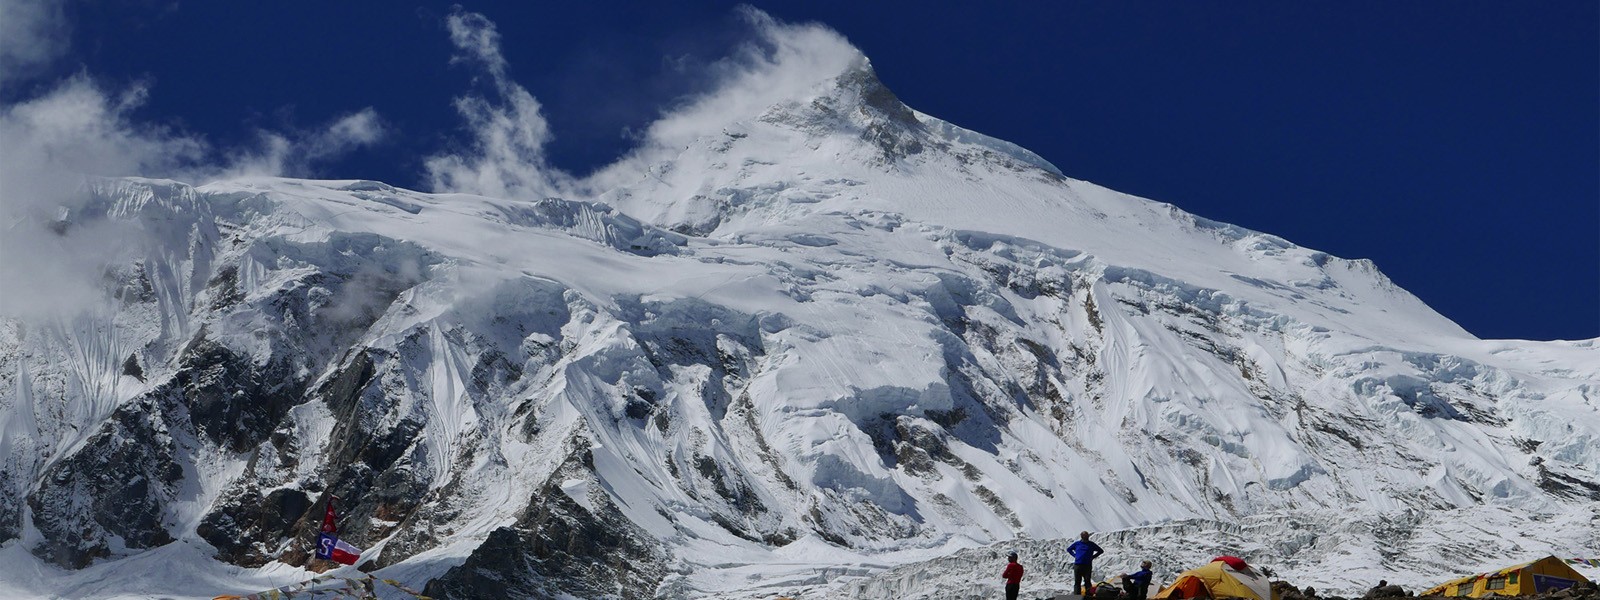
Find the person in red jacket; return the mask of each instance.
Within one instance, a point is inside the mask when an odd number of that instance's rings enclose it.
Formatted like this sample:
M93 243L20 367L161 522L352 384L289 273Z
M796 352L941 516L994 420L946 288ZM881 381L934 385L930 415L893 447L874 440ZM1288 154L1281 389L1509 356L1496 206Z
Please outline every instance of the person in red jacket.
M1009 553L1009 562L1002 574L1002 578L1006 581L1005 587L1007 600L1017 600L1020 588L1020 582L1022 578L1024 570L1022 566L1018 561L1018 556L1016 552Z

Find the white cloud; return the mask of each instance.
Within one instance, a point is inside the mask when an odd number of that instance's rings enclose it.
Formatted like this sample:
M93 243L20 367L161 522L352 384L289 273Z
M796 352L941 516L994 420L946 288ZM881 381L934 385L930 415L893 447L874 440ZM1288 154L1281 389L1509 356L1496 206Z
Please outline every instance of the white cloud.
M103 299L97 282L104 265L133 242L137 233L107 222L58 232L51 227L64 216L71 217L84 205L84 176L162 175L189 170L207 151L203 141L158 127L142 126L128 119L128 113L143 101L146 89L137 86L118 94L109 94L80 73L43 96L0 109L0 283L0 315L17 316L70 313L93 305Z
M198 136L139 121L131 115L148 97L148 88L140 83L119 91L104 88L83 72L60 81L43 93L0 108L0 316L28 318L69 315L94 309L105 300L101 281L105 268L151 241L135 226L81 214L89 196L84 185L86 177L165 177L194 182L241 174L277 175L308 172L312 165L382 141L386 128L371 107L340 117L323 129L306 132L261 132L258 146L219 152ZM59 37L64 31L59 4L21 0L0 0L0 84L51 62L60 52Z
M864 64L866 58L840 34L820 24L782 24L756 8L742 7L740 11L754 32L754 39L710 67L710 91L693 97L663 115L644 130L637 148L615 163L582 180L549 164L545 149L552 135L537 98L509 78L507 62L500 48L501 37L493 22L481 14L456 11L445 23L458 53L451 62L472 64L481 69L495 97L467 96L456 99L455 108L465 121L473 141L465 152L437 154L425 162L432 189L502 197L591 196L619 182L634 178L649 164L681 149L697 137L716 134L735 121L756 117L770 106L799 97L849 69ZM684 60L668 58L664 65L683 72Z
M429 157L425 164L431 187L437 191L455 191L510 198L533 198L559 194L569 177L548 165L543 148L550 138L549 130L538 102L527 90L513 84L501 90L497 102L475 96L456 98L455 109L465 119L473 140L466 154L443 154Z
M77 74L42 95L0 108L0 282L0 314L13 315L41 310L60 311L77 304L62 299L96 299L103 267L129 244L143 243L126 230L104 236L83 225L64 237L50 228L53 221L82 205L84 176L128 176L166 177L193 182L243 175L309 175L315 165L383 141L388 129L372 107L346 114L314 130L261 131L251 146L219 150L197 136L136 120L132 114L149 92L142 84L118 91L105 89L86 74ZM779 23L759 10L743 9L754 38L701 75L711 79L710 91L685 100L643 130L638 147L618 162L582 181L548 164L545 150L552 135L537 98L511 79L498 30L484 15L457 10L445 21L458 62L477 69L489 94L460 96L454 104L471 136L463 152L432 155L425 163L431 185L437 190L472 192L501 197L589 196L624 178L636 178L647 165L678 151L697 136L714 135L733 121L754 117L771 105L797 98L866 59L840 35L820 25ZM66 26L59 3L42 0L0 0L0 84L60 57Z
M378 144L388 132L381 119L373 108L368 107L359 111L343 116L314 138L312 148L314 157L339 156L358 148Z
M227 166L214 173L196 172L192 179L208 179L244 176L310 176L316 163L338 158L360 148L379 144L387 134L387 129L374 109L369 107L338 118L321 130L288 133L264 130L257 132L257 147L236 150L225 162Z
M457 98L453 105L465 121L472 138L469 149L464 153L434 155L425 164L431 187L437 191L456 191L500 197L534 198L558 194L570 184L571 177L547 164L545 146L552 137L538 99L507 76L507 64L500 50L500 36L494 24L481 14L457 11L445 20L452 42L459 53L452 61L471 63L482 69L495 93L493 98L469 95Z
M78 74L42 96L0 109L0 152L6 159L0 162L0 185L8 208L16 206L19 196L58 197L63 188L75 188L83 175L115 176L168 174L188 167L205 154L206 144L198 138L182 135L162 127L136 124L127 114L144 102L148 90L140 85L115 94L106 92L86 75Z
M5 85L49 63L63 52L69 31L62 4L55 0L0 0L0 85Z
M503 85L506 80L506 71L507 63L500 50L500 36L494 23L482 14L463 12L458 9L446 19L446 24L452 43L462 54L453 58L453 62L478 61L497 85Z
M148 91L140 85L118 93L109 92L81 73L40 97L0 109L0 315L29 318L76 313L93 308L104 300L100 279L105 267L146 243L144 233L127 224L81 218L79 211L87 200L84 178L129 176L164 177L193 182L244 175L279 175L304 173L314 164L381 141L385 130L375 112L369 108L341 117L322 130L286 134L261 131L257 146L224 153L216 152L201 138L133 120L129 114L142 103ZM74 224L71 228L60 229L63 215Z

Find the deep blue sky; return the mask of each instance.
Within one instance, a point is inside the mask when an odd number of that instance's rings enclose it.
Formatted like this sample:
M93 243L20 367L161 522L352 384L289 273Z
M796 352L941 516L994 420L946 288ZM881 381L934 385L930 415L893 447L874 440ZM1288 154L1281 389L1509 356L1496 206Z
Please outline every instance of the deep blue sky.
M1406 2L1075 2L965 3L936 9L924 2L753 2L782 21L819 21L841 32L871 58L885 82L916 109L1032 149L1071 175L1350 258L1371 258L1394 280L1480 337L1547 339L1600 337L1600 4L1591 0L1535 2L1410 1ZM442 23L449 3L381 2L70 3L73 47L53 75L83 70L110 84L150 81L153 94L136 116L204 135L219 145L247 143L256 129L311 128L368 105L376 109L394 132L386 144L322 167L318 176L377 179L420 188L421 159L462 138L450 99L472 89L471 71L449 63L451 51ZM714 62L748 34L729 3L466 3L499 24L513 76L540 99L557 137L549 151L555 165L581 174L627 151L626 129L647 125L662 107L705 84L668 65ZM27 85L6 90L10 101L31 93Z

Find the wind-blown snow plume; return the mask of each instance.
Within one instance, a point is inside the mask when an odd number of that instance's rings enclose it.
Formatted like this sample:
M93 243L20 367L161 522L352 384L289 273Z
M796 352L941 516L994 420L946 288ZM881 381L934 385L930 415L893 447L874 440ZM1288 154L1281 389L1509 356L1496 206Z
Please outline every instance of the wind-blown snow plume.
M793 24L780 22L758 9L744 5L739 11L755 34L753 39L736 49L732 55L712 65L711 74L716 82L708 93L693 98L667 113L647 128L646 140L649 146L678 149L700 136L716 133L729 124L754 117L776 104L802 96L803 92L834 78L853 66L865 61L864 55L836 31L816 23Z
M388 132L382 119L374 109L369 107L338 117L324 128L315 130L286 132L262 130L257 133L259 147L236 151L228 161L221 174L201 175L191 178L200 180L246 176L305 176L313 173L315 164L342 156L357 149L380 143Z
M643 175L648 166L681 150L689 142L739 120L751 118L770 106L830 79L852 65L866 61L863 55L841 35L823 25L782 23L756 8L745 6L738 10L750 29L751 39L708 67L704 73L684 76L705 78L707 91L681 100L644 129L637 147L617 162L581 179L549 163L545 148L553 136L538 99L511 78L500 46L502 38L494 23L482 14L457 11L445 23L458 54L452 61L480 69L494 95L490 97L471 95L456 98L455 108L465 121L472 140L465 152L437 154L426 161L428 180L435 191L458 191L498 197L536 198L553 195L591 196Z
M475 95L457 97L454 107L466 121L473 141L465 154L441 154L429 158L425 164L431 187L440 191L460 191L500 197L535 198L557 194L571 179L546 163L545 145L551 138L548 123L541 113L542 107L532 94L509 78L506 61L500 50L500 36L494 24L483 15L458 10L445 19L451 42L460 53L452 60L482 69L494 94L493 99Z
M708 92L689 98L668 111L646 128L638 147L613 165L600 169L585 181L585 189L599 193L638 178L654 164L671 157L692 141L703 136L716 134L729 124L752 118L776 104L801 96L803 92L831 79L855 65L866 63L866 57L838 32L817 23L784 23L753 7L741 6L740 13L754 35L727 57L712 64L707 74L713 79Z

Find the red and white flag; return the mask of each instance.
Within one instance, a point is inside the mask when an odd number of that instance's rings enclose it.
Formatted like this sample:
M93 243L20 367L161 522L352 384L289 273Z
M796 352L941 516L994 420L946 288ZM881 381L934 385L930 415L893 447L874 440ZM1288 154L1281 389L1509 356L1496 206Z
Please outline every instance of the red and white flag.
M317 557L348 565L353 565L359 560L362 550L339 539L334 534L324 533L319 536Z
M321 525L319 538L317 544L316 557L349 565L355 564L360 558L361 550L337 537L336 517L333 502L338 498L330 496L326 506L325 515Z

